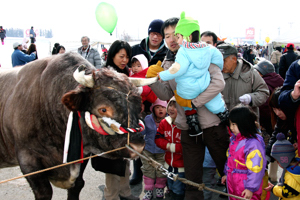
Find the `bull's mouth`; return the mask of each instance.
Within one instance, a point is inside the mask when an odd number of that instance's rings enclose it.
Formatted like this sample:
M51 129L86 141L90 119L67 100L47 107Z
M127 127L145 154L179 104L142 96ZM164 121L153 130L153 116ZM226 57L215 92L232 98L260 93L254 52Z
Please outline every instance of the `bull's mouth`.
M98 117L94 115L89 113L90 112L85 112L85 120L88 126L92 129L103 135L111 135L122 134L130 132L140 132L144 130L144 125L142 121L140 119L139 123L140 127L136 129L130 128L126 128L122 127L120 123L119 123L113 119L106 117Z

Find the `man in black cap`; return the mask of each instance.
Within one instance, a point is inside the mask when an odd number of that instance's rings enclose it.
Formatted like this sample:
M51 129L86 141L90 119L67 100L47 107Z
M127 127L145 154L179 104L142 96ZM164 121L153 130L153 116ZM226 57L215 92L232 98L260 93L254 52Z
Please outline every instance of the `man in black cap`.
M294 52L294 44L292 43L288 43L286 47L287 48L287 52L280 57L279 68L279 73L282 78L285 79L286 75L286 73L292 63L296 60L298 55Z
M144 54L148 60L149 64L148 66L155 64L159 61L163 61L164 58L167 52L167 48L164 44L163 37L161 33L161 29L163 22L163 21L159 19L154 19L150 24L148 28L148 37L144 38L141 42L142 43L133 46L132 49L132 56L134 56L140 54Z
M264 104L269 96L269 91L268 87L265 82L262 78L249 62L242 58L237 58L237 49L232 44L225 43L218 46L217 47L223 55L224 62L224 66L222 71L225 82L225 87L222 93L228 109L231 110L235 106L240 103L251 106L255 113L259 116L259 109L258 107Z

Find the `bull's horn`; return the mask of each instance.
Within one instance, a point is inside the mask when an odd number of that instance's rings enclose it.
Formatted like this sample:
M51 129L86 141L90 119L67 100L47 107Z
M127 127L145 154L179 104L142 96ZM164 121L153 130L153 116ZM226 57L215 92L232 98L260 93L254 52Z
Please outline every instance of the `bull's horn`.
M94 80L92 76L93 75L85 75L85 72L86 66L82 65L80 65L73 74L74 79L79 83L84 86L91 88L93 88L94 84Z
M129 77L129 81L132 83L137 87L148 85L149 85L158 81L158 77L148 78L135 78Z

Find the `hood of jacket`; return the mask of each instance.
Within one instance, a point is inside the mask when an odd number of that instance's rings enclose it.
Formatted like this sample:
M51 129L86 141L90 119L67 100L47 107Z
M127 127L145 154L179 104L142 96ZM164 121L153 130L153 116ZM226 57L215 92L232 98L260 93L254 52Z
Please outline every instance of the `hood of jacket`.
M282 86L284 81L282 77L278 74L275 72L271 72L273 73L269 73L263 76L264 81L265 81L269 88L271 92L276 88Z

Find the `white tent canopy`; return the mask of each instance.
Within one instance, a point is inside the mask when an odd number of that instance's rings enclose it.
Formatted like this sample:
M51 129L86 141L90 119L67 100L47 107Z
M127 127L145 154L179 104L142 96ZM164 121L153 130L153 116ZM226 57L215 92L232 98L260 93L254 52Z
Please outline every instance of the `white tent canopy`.
M289 31L279 36L273 40L272 39L272 43L274 47L283 45L287 45L287 43L294 43L295 47L298 46L300 47L300 37L299 30L294 29L290 29Z

